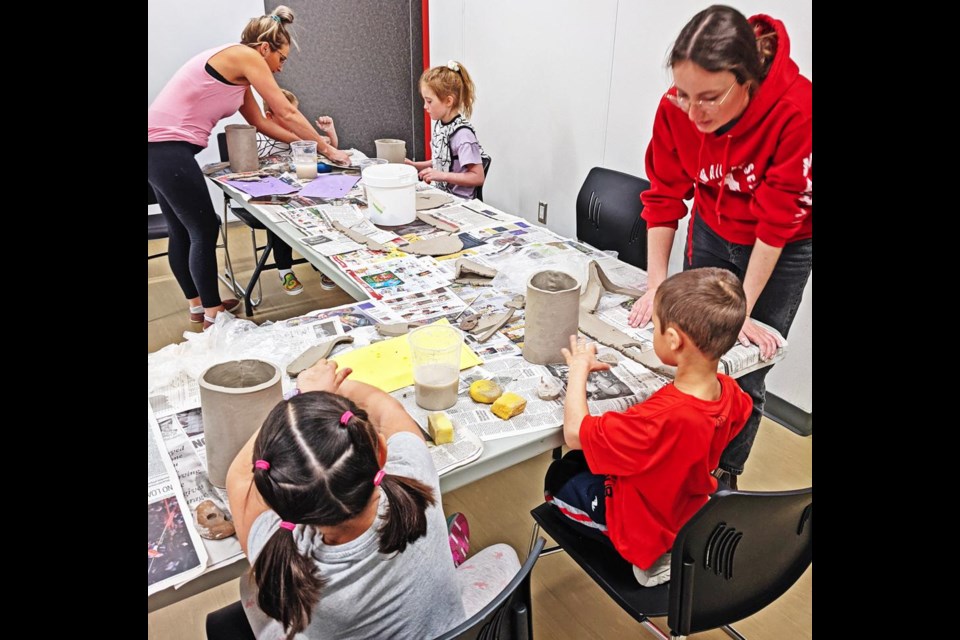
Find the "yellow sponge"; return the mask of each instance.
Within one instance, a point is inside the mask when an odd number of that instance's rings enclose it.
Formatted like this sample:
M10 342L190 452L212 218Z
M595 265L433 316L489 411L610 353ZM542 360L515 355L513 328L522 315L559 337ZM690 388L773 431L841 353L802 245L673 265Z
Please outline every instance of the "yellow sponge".
M471 384L469 390L470 396L475 402L489 404L493 402L502 395L503 391L496 383L491 380L477 380Z
M428 414L428 428L431 439L438 445L454 442L454 429L451 421L446 412L435 412Z
M520 396L511 392L507 392L500 396L492 405L491 410L497 416L505 420L517 415L524 411L526 404L526 400Z

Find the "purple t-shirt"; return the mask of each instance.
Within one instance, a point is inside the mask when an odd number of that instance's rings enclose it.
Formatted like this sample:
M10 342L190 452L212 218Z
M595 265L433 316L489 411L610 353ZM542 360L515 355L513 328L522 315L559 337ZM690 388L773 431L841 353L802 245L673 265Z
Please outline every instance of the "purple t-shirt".
M456 158L453 158L450 171L454 173L465 173L467 164L482 164L479 143L474 133L468 128L464 127L455 132L450 139L450 145ZM452 194L468 199L473 198L476 188L471 186L450 185Z

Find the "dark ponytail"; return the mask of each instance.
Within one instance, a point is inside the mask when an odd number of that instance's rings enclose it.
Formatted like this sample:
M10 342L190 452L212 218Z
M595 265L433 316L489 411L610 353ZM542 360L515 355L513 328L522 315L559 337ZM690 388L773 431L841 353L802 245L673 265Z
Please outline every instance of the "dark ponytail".
M312 559L301 554L297 548L293 532L278 528L266 543L252 567L252 573L258 589L258 606L269 616L282 622L290 640L308 626L313 609L319 601L321 591L327 582L321 575Z
M295 534L304 535L303 526L335 526L359 515L372 501L376 487L374 481L380 471L378 431L370 422L367 413L342 396L325 392L306 392L280 403L268 415L254 445L254 482L262 498L286 523L297 523L295 532L280 528L270 537L253 565L253 574L258 590L258 605L268 615L282 623L289 639L307 627L327 581L321 576L313 559L300 553ZM425 535L427 527L426 508L436 503L431 488L417 480L384 474L380 482L387 499L384 521L378 530L380 553L403 552L408 544Z
M436 500L430 487L417 480L399 476L386 475L380 485L386 494L389 505L382 524L378 530L379 540L379 549L381 553L403 552L408 544L427 534L426 508L435 504Z

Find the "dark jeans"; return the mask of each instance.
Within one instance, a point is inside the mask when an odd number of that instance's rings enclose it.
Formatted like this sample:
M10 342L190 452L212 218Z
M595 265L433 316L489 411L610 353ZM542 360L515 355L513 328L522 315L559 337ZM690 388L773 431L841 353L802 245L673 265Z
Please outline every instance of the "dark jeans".
M278 269L283 270L287 270L292 268L292 248L281 239L268 229L266 232L268 236L272 236L273 246L272 250L274 261Z
M148 181L153 188L168 228L168 258L171 269L187 300L200 296L204 308L218 307L221 303L218 284L216 248L220 224L214 209L204 177L194 157L202 148L186 142L148 142Z
M800 304L804 288L812 269L812 238L786 244L774 269L755 305L751 317L776 329L786 338ZM754 246L731 243L720 237L695 214L690 223L694 225L692 236L693 249L692 264L685 258L683 270L705 267L718 267L733 271L742 281ZM773 367L765 367L736 379L740 387L752 397L754 404L752 413L743 430L728 444L721 457L719 467L735 475L741 474L757 433L765 400L765 378Z

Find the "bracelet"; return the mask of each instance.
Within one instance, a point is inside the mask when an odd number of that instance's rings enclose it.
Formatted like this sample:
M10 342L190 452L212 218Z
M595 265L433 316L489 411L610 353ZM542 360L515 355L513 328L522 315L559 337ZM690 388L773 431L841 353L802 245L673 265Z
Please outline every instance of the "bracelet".
M283 399L287 401L300 394L301 390L297 387L288 392L284 394Z

